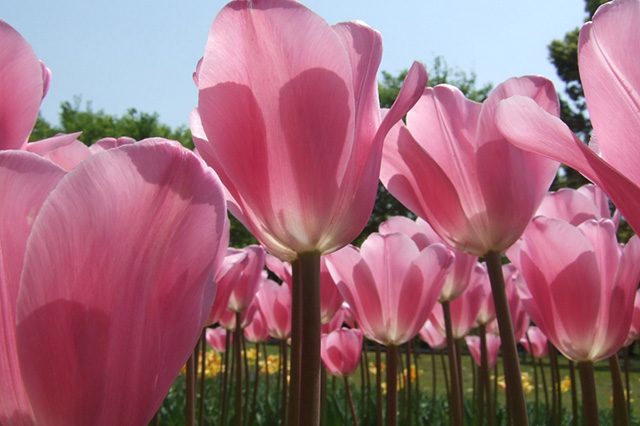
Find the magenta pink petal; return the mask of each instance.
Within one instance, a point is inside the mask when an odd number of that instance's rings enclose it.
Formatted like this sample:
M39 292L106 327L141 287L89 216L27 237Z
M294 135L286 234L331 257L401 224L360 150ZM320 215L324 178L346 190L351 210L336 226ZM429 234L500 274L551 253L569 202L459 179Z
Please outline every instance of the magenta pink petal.
M44 205L35 222L28 244L17 308L17 339L21 370L37 421L51 425L88 424L96 425L147 424L160 405L173 381L192 352L201 332L215 293L212 268L226 218L222 188L215 174L190 152L176 143L149 141L122 147L94 155L66 175Z
M0 141L0 150L9 149L22 149L26 143L37 118L44 91L43 70L40 62L28 42L12 27L4 21L0 20L0 74L2 78L0 82Z
M0 151L0 203L3 207L0 211L0 343L0 384L0 424L21 426L35 424L30 404L24 389L18 361L18 355L16 345L16 323L15 314L23 262L29 236L34 222L46 198L65 174L63 170L51 162L31 153L16 151Z

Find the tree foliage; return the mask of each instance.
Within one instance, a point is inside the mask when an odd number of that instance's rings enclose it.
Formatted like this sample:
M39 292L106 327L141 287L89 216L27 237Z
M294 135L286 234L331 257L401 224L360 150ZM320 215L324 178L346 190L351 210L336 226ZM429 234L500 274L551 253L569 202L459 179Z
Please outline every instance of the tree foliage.
M54 126L39 116L29 140L34 141L44 139L60 133L66 133L83 132L79 139L89 146L98 140L107 137L115 137L127 136L136 140L140 140L151 137L160 137L178 141L189 149L194 149L190 131L184 125L172 130L168 125L160 123L158 114L141 112L134 108L128 109L125 114L119 117L114 115L106 114L103 110L93 111L90 101L86 103L84 108L81 107L81 98L76 97L73 102L64 101L60 107L60 126Z

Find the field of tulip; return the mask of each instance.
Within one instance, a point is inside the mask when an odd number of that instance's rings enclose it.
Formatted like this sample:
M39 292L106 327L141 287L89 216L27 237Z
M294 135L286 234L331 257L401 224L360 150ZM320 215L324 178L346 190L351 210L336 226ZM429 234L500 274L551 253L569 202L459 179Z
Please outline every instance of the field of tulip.
M0 21L0 426L22 426L204 424L319 426L324 424L385 425L612 424L619 426L638 424L638 357L626 355L640 337L640 237L618 242L617 230L622 220L640 232L640 65L640 0L614 0L603 5L581 29L578 43L579 71L594 132L588 146L561 121L559 97L551 81L541 76L512 77L497 85L482 104L466 98L460 89L443 83L429 88L425 65L413 63L391 108L380 109L377 75L382 53L382 34L358 20L332 25L299 2L290 0L233 0L214 18L204 54L192 76L200 96L189 120L196 151L166 139L103 139L88 147L72 134L26 143L52 75L13 26ZM370 218L380 181L414 216L390 216L358 246L352 244ZM560 162L579 170L594 184L548 192ZM228 210L246 226L260 244L231 248ZM268 341L271 349L243 350ZM205 351L207 343L225 356ZM425 346L446 355L432 356Z
M448 386L443 365L447 363L440 352L422 347L417 357L417 370L415 354L412 354L412 372L413 400L411 425L448 425L449 414L446 390ZM258 350L267 354L268 360L265 367L264 356L256 358L256 349L246 350L249 376L244 409L251 413L245 425L276 425L281 423L281 393L280 388L278 346L273 344L261 345ZM545 402L553 391L550 374L551 366L548 357L537 361L535 370L531 358L522 353L523 384L527 401L529 417L532 425L552 425L551 402ZM204 401L198 396L198 410L203 410L201 426L221 424L224 355L208 348L205 366L205 376ZM349 376L349 384L359 425L376 425L375 364L371 361L367 369L361 368L365 361L364 351L360 366ZM326 374L325 424L331 426L354 424L342 378ZM177 378L152 425L180 426L184 424L185 408L185 369L183 374ZM469 353L462 356L462 376L465 393L465 424L477 424L478 407L475 401L477 390L473 382L477 379L478 369ZM613 425L611 379L609 367L605 362L596 365L595 370L601 425ZM580 384L572 381L567 358L562 357L559 361L560 389L562 411L559 425L573 425L572 390L578 389L578 402ZM640 392L640 357L636 354L629 358L630 405L634 408L631 414L631 425L640 425L640 413L636 401ZM491 374L497 405L495 425L507 425L506 392L502 370ZM407 424L407 406L406 375L407 369L403 367L403 377L399 379L399 419ZM226 416L228 424L233 424L233 406ZM371 345L367 359L374 359L375 350ZM385 370L385 353L382 357L382 370ZM383 403L386 396L384 390L386 384L383 379ZM578 424L582 424L580 410L578 410ZM256 359L258 383L255 388ZM545 376L546 392L542 380L543 371ZM536 397L536 376L538 392Z

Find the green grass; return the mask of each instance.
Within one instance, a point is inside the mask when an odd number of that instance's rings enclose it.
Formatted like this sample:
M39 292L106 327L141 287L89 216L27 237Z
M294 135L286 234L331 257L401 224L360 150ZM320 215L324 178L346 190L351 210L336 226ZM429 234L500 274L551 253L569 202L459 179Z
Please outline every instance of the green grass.
M418 361L421 374L418 378L420 389L419 398L413 383L412 417L414 425L448 425L448 405L446 396L443 369L440 357L436 357L436 393L433 401L433 389L432 354L421 353ZM277 375L271 375L269 392L267 393L263 374L259 381L255 412L247 416L251 425L278 425L280 420L280 394L277 388ZM368 374L371 387L367 388L367 379L359 368L349 379L360 426L375 425L375 374ZM343 381L329 376L327 380L327 393L325 407L325 425L335 425L352 424ZM179 375L159 412L159 425L174 426L184 425L184 377ZM612 393L611 379L608 362L599 362L595 367L598 404L601 414L601 425L612 424L610 400ZM206 381L204 418L203 425L221 425L219 418L221 403L220 387L221 375ZM461 357L463 386L465 393L465 424L478 424L474 419L473 390L474 367L468 353ZM640 359L637 355L630 358L630 375L631 397L637 400L632 405L632 424L640 426L640 410L633 408L638 405L637 398L640 394ZM496 424L506 424L505 399L505 390L498 388ZM571 391L562 394L563 424L572 424ZM531 424L550 424L543 420L535 422L535 391L526 394ZM399 411L404 415L407 411L407 392L401 389L398 396ZM533 384L534 373L530 358L521 359L521 371L529 373ZM567 360L559 356L561 378L570 376ZM543 388L539 382L539 415L545 412ZM547 358L543 364L549 390L551 385L549 362ZM268 354L277 354L277 346L268 346ZM373 362L376 354L372 351L367 353L368 362ZM253 369L249 368L252 375L249 397L251 402L253 386ZM233 424L233 414L230 410L226 424ZM402 362L401 369L406 362L406 353L401 353ZM577 386L577 397L580 398L579 382ZM403 418L399 416L399 424L403 424ZM232 395L229 406L233 405ZM381 360L384 364L384 352ZM251 405L246 410L251 411Z

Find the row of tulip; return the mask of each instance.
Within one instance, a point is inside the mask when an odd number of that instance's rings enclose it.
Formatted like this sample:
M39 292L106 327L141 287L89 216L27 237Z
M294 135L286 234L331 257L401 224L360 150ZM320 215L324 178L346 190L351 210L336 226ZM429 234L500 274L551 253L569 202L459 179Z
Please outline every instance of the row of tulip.
M19 33L0 20L1 101L0 106L0 172L2 207L0 225L0 288L3 314L0 395L1 424L146 424L197 342L203 326L218 321L228 306L239 324L251 301L224 281L242 282L242 274L262 277L264 260L286 286L267 281L254 295L266 322L270 311L281 328L268 331L284 342L288 325L291 337L291 381L285 417L290 424L319 424L321 341L322 303L322 271L331 276L365 336L388 347L387 374L396 377L395 349L418 333L438 301L442 305L452 386L450 403L453 425L462 425L462 396L452 318L455 304L479 255L485 260L501 343L509 409L515 424L528 423L516 346L518 316L512 294L518 294L525 312L563 354L579 363L586 420L597 424L592 363L616 355L631 327L634 294L640 279L639 244L635 236L621 250L615 239L615 226L598 189L589 189L595 197L534 218L558 167L557 159L581 171L607 194L635 230L640 229L640 175L636 166L640 74L629 50L640 46L640 0L615 0L603 6L581 30L579 49L580 71L595 136L587 147L559 119L558 97L550 81L537 75L510 79L499 85L482 105L468 100L456 88L445 85L425 89L428 74L420 63L413 64L394 105L387 112L379 109L376 76L382 53L381 35L360 21L331 25L299 3L289 0L259 0L229 2L213 21L204 56L192 77L199 91L198 107L190 114L190 125L200 159L171 140L104 140L88 149L72 134L26 144L51 75ZM390 221L358 248L348 245L365 225L373 206L379 177L393 195L428 223L438 237L419 236ZM258 247L227 252L228 226L225 206L244 223L270 255ZM194 391L188 382L187 424L194 424ZM387 399L387 423L395 425L397 408L393 397ZM503 274L502 255L504 251L518 272ZM617 390L619 421L628 418ZM395 380L388 380L388 393L395 395ZM186 378L194 379L191 357ZM290 315L278 310L291 303ZM233 344L241 344L240 326ZM511 280L519 290L507 292ZM240 367L234 380L243 380Z

